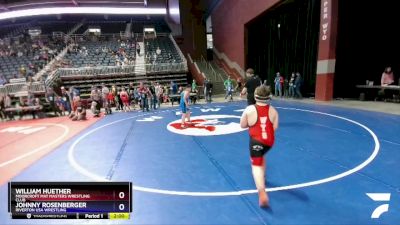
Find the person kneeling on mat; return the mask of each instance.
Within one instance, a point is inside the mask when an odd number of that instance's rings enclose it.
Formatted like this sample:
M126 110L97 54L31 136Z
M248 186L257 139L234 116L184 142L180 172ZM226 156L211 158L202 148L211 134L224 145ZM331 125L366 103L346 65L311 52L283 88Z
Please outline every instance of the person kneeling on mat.
M186 118L189 124L191 123L190 118L189 99L191 90L191 86L192 85L188 84L185 89L185 90L181 92L180 101L180 106L182 114L181 128L188 128L185 122Z
M99 117L101 108L101 94L97 87L92 87L91 95L90 96L92 101L91 104L91 110L94 116L95 117Z
M86 109L83 107L78 107L75 113L73 114L72 121L77 121L86 120Z
M265 189L265 176L266 164L264 156L272 147L274 143L274 136L275 132L278 127L278 114L275 108L269 104L270 94L270 90L267 86L263 85L256 88L254 94L256 104L248 106L243 113L240 122L241 128L249 128L250 142L250 152L253 176L259 195L259 203L260 207L269 207L269 199Z

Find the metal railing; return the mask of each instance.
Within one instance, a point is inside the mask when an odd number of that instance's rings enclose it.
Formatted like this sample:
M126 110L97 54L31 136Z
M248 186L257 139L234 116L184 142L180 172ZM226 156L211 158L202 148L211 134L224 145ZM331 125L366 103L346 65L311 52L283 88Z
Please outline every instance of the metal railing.
M48 63L47 64L47 65L43 67L43 69L39 71L39 72L34 75L34 79L37 80L45 74L49 72L51 69L52 65L60 59L62 59L66 54L68 50L72 44L69 44L55 57Z
M0 86L0 93L2 94L6 94L15 95L23 93L22 95L29 93L27 92L29 91L35 93L44 93L46 89L44 83L42 82L34 82L30 83L26 82L21 82L23 83L13 83L7 84L3 86Z
M60 77L77 76L94 76L99 75L122 74L143 74L159 72L185 72L187 68L187 64L183 63L163 63L151 64L137 65L115 66L89 67L73 68L59 68L55 75ZM140 68L144 68L141 71Z
M186 62L182 62L180 63L167 63L149 64L145 64L146 72L146 73L150 73L169 72L187 72L188 68L187 69L187 64Z
M229 68L234 69L243 77L245 76L245 71L241 68L239 64L235 62L233 62L223 53L218 51L214 45L213 51L217 56L218 58L223 60L228 66Z
M224 78L223 77L220 73L216 72L212 65L202 56L204 55L201 55L201 57L200 61L205 64L206 67L210 72L212 74L208 74L211 75L215 82L224 82Z
M135 66L133 65L129 65L127 66L113 66L91 67L69 68L59 68L56 73L55 75L60 77L81 76L95 76L99 75L118 74L123 74L134 73L135 71Z
M49 75L45 82L49 86L53 85L55 82L61 78L72 77L76 77L81 76L86 77L110 75L120 75L127 74L135 76L136 75L141 75L157 73L187 73L187 66L185 62L179 63L166 63L150 64L138 65L116 66L90 67L72 68L60 68L55 71ZM138 68L144 68L141 70Z
M172 43L174 44L175 48L180 56L181 60L187 65L187 61L185 57L184 56L184 55L181 50L177 44L175 40L171 34L169 34L169 37Z
M222 68L215 69L213 65L213 63L209 62L209 65L212 69L213 71L214 69L219 76L221 80L222 79L224 81L226 80L229 75L227 74L226 73ZM217 71L219 70L220 72Z

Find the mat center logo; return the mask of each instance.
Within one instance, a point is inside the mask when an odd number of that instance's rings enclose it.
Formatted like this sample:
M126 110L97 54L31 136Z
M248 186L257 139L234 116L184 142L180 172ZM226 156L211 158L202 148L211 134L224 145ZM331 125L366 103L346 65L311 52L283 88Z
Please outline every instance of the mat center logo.
M186 129L181 127L181 119L173 121L167 125L167 129L172 132L183 135L198 136L208 136L223 135L235 133L240 132L245 130L240 127L240 117L232 115L203 115L191 117L191 124L185 124L187 125Z

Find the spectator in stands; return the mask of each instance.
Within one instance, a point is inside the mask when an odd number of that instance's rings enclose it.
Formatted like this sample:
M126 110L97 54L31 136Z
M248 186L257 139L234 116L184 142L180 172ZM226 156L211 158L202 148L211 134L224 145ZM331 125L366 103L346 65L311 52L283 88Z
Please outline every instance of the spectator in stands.
M157 62L158 55L155 53L153 55L153 64L156 64Z
M280 74L279 72L275 74L277 75L276 76L274 80L275 90L275 96L278 96L278 93L281 98L282 96L282 88L283 78Z
M34 65L31 63L29 63L27 67L27 75L29 76L33 76L34 70L33 72L34 68Z
M252 105L255 104L254 93L255 89L262 84L262 82L260 78L256 75L254 75L254 70L251 68L250 68L246 70L246 74L247 80L243 89L240 96L248 94L247 95L247 101L248 105Z
M303 84L303 80L300 73L298 72L296 72L296 77L294 85L295 91L295 97L300 98L302 98L303 97L301 93L301 88Z
M385 86L390 85L394 83L394 77L393 72L391 68L392 67L386 67L384 72L382 73L381 80L381 86Z
M140 45L141 44L137 43L137 50L136 48L138 57L140 57L140 53L141 49L140 50Z
M33 77L34 75L32 70L28 67L27 69L27 73L26 77L28 82L33 82Z
M19 72L21 76L25 78L26 76L26 69L24 65L21 65L20 69L19 67Z
M31 62L28 64L28 68L33 72L34 72L35 67L33 63Z
M158 57L161 53L161 49L158 47L157 46L156 53Z
M6 78L2 75L0 75L0 86L2 86L6 84L7 82Z
M123 59L122 66L126 66L129 65L129 59L126 57Z

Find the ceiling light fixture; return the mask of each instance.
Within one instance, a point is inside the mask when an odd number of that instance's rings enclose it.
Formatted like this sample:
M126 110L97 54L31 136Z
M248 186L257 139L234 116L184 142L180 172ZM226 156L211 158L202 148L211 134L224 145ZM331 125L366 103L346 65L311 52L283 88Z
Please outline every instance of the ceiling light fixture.
M122 7L124 8L114 7L50 7L48 8L41 8L21 10L10 11L2 13L0 13L0 20L10 19L15 18L30 16L50 15L61 14L107 14L112 15L110 14L117 15L166 15L166 8L130 8Z

